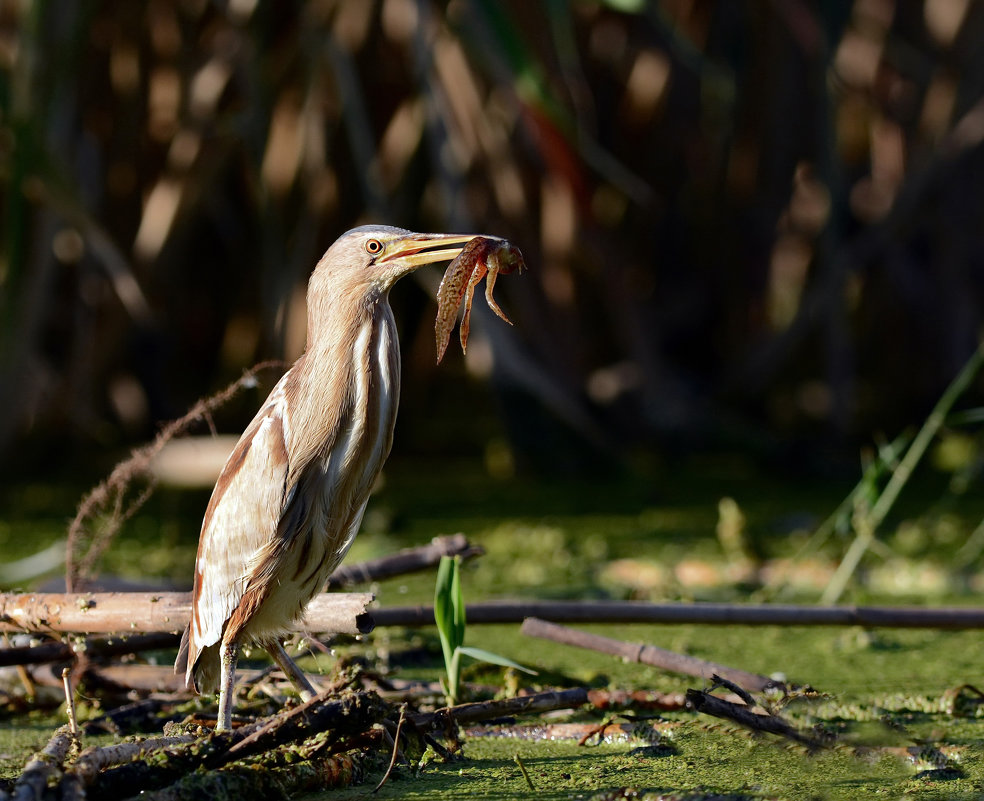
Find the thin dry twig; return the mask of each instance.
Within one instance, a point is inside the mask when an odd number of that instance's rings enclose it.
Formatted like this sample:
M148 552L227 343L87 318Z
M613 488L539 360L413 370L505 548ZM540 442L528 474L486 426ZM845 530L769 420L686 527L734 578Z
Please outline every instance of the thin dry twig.
M346 588L356 584L373 582L396 576L425 570L438 564L442 556L460 556L465 560L485 553L481 547L470 544L465 536L460 534L436 537L428 544L402 550L396 553L348 566L344 565L335 570L328 580L326 589Z
M708 691L689 689L686 695L688 708L697 712L732 721L748 729L779 735L804 745L812 751L830 747L832 740L828 737L820 737L802 732L777 715L755 713L747 703L738 704L716 697ZM734 690L734 686L728 682L728 688Z
M398 758L399 750L399 740L402 728L405 720L406 710L406 706L404 703L400 708L399 718L396 726L396 730L393 736L393 745L391 758L387 768L383 776L372 792L378 792L385 784L388 780L394 768Z
M242 377L219 392L198 401L184 416L166 424L152 442L133 450L128 458L118 464L106 479L89 492L80 503L75 517L69 527L66 548L66 586L69 591L78 590L89 578L99 558L123 525L143 505L153 492L156 482L151 476L150 467L154 458L168 441L183 433L200 421L209 421L213 412L227 403L241 391L256 386L258 373L271 368L284 368L282 361L265 361L257 364L245 372ZM148 480L148 484L133 500L127 500L127 494L133 482L139 479ZM105 516L98 532L90 532L89 527L98 516Z
M713 684L709 691L722 687L729 690L741 699L744 704L750 708L754 708L757 703L750 693L738 684L719 675L716 674L711 677Z

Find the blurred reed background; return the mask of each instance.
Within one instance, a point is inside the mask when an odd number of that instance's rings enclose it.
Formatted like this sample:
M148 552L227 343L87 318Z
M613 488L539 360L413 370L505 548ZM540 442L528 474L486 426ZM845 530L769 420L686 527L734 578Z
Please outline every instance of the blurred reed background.
M426 231L473 231L505 236L522 248L531 270L499 281L498 294L515 327L479 315L469 354L435 369L432 330L438 269L393 292L406 353L401 438L496 411L498 431L520 469L565 471L693 448L745 448L781 463L810 463L807 452L856 459L857 443L920 421L979 341L984 260L984 5L963 0L807 2L483 0L164 0L62 3L0 0L0 259L0 461L10 469L43 468L68 454L137 442L260 359L296 357L303 345L305 278L325 248L345 229L370 220Z

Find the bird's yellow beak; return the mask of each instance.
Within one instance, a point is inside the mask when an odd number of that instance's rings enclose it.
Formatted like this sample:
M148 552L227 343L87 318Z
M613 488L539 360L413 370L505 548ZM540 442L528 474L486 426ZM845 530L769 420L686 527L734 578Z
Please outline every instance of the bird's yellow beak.
M415 233L387 242L381 255L377 257L376 264L399 262L409 270L434 262L452 260L458 255L466 244L477 235L471 234L466 235L454 234L422 234Z

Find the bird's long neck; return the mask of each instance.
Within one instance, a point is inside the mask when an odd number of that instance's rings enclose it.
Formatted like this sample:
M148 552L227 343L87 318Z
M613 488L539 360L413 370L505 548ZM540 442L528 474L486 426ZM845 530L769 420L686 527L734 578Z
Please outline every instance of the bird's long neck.
M366 482L372 483L390 450L399 397L400 361L396 327L386 293L337 295L326 302L309 305L307 350L295 365L287 389L289 475L288 487L293 486L301 474L313 466L326 471L326 480L342 490L349 484L356 496L369 489L361 486Z

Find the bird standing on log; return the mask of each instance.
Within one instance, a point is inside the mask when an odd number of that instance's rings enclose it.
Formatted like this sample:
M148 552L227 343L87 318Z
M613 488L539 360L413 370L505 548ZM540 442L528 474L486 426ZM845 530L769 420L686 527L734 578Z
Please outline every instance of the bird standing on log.
M324 255L310 278L307 295L307 345L304 353L280 380L241 437L220 474L203 519L195 569L191 623L185 632L174 669L184 672L187 684L200 692L220 691L217 729L231 727L233 689L239 645L250 642L266 649L307 701L316 691L285 652L281 640L345 555L359 529L370 491L391 448L400 386L400 357L396 326L387 295L397 280L422 265L455 258L472 236L415 233L387 226L363 226L343 234Z

